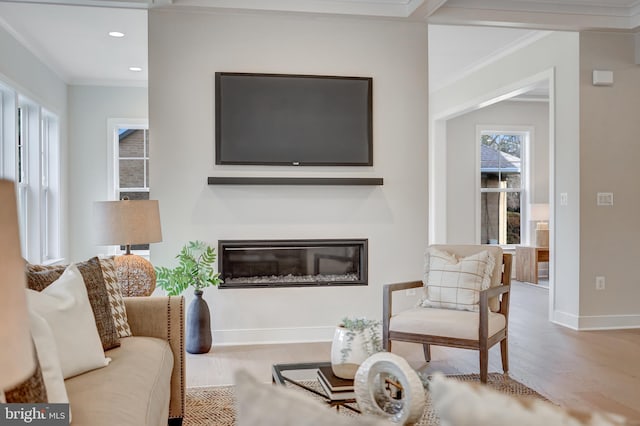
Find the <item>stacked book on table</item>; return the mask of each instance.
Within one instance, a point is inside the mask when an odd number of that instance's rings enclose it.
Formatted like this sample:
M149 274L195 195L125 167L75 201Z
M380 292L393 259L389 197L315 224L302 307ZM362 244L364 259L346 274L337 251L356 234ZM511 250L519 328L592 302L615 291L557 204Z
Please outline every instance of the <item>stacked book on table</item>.
M333 374L331 366L327 366L318 368L318 380L327 396L330 400L344 400L355 399L354 384L353 380L339 378Z

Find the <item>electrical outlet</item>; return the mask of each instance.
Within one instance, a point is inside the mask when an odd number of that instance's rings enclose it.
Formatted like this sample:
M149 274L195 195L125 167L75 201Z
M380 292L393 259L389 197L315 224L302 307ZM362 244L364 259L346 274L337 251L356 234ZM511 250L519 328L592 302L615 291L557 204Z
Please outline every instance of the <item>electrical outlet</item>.
M568 204L568 193L564 192L565 193L560 193L560 205L565 206L569 205Z
M595 278L595 282L596 290L604 290L605 288L605 277L603 276L596 276Z
M416 294L416 289L414 288L410 288L412 289L407 289L406 292L406 296L415 296Z

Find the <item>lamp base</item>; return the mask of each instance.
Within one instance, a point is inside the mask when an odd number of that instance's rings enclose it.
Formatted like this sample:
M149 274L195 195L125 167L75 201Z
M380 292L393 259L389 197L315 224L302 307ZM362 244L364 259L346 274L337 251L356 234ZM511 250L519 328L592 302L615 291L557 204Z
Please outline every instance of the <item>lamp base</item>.
M125 254L120 256L115 256L116 273L118 281L121 287L122 295L126 297L150 296L155 289L156 283L156 273L151 263L147 260L137 255L131 254Z

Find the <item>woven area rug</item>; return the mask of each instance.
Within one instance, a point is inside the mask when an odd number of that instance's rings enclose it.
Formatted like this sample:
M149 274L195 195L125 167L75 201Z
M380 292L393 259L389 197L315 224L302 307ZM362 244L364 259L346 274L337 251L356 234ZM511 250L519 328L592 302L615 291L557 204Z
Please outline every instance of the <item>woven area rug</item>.
M186 402L186 415L184 419L184 426L202 426L207 425L231 426L235 424L235 399L233 386L224 386L222 387L200 387L187 389ZM546 400L543 396L523 384L516 381L505 375L497 373L490 373L488 379L488 387L513 396L526 396ZM439 420L432 409L430 399L427 393L427 404L422 418L418 425L423 426L439 425ZM479 382L479 374L448 376L462 381ZM304 382L308 386L314 387L319 386L316 381ZM340 413L346 415L355 415L349 410L342 409ZM319 398L303 389L293 387L307 394L311 397Z

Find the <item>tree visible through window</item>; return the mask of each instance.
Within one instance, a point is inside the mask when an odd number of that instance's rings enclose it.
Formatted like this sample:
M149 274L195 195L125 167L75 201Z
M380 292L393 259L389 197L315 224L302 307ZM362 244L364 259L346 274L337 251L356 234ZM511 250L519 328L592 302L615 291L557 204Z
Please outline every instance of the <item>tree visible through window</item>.
M118 186L116 189L118 199L141 200L149 200L149 146L148 129L119 128L118 131L118 181ZM149 244L131 245L131 250L149 250ZM124 246L120 248L124 250Z
M524 134L517 133L481 132L480 158L481 188L481 243L488 244L519 244L521 240L521 197L523 188L522 169L522 155Z

